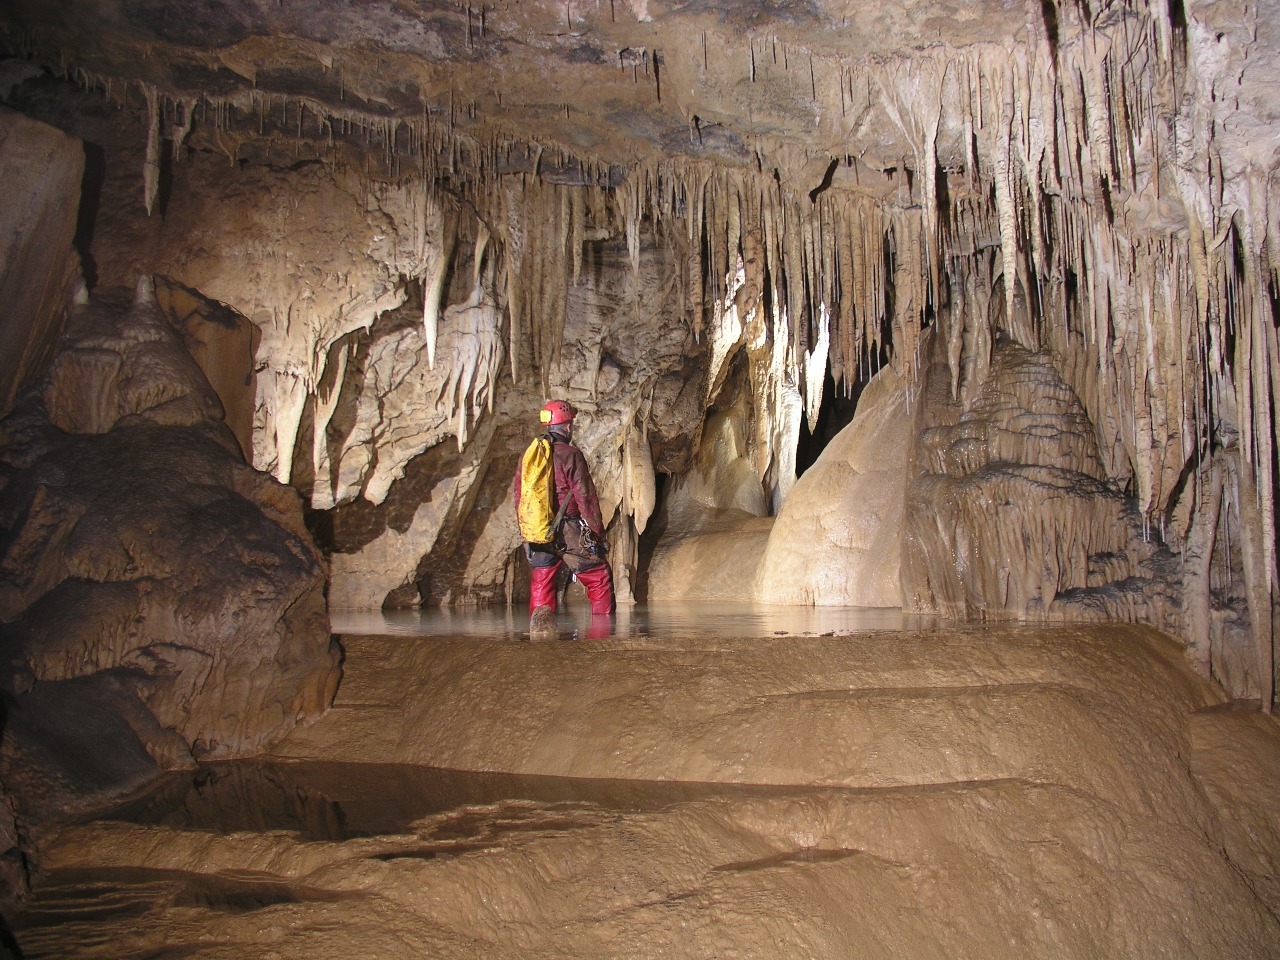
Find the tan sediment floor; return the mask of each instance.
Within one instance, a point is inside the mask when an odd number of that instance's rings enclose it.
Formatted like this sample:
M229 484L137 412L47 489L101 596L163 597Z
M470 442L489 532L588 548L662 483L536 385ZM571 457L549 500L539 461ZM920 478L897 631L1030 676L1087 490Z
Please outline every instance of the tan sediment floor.
M752 790L706 787L630 804L585 791L581 798L497 799L433 811L392 832L341 840L317 834L107 823L67 826L46 838L34 904L15 926L26 956L140 958L683 957L832 958L891 957L1280 957L1280 728L1272 718L1232 709L1186 668L1171 641L1142 627L993 627L843 636L646 636L591 642L388 636L346 638L346 676L333 711L283 744L276 760L414 764L564 777L769 784Z

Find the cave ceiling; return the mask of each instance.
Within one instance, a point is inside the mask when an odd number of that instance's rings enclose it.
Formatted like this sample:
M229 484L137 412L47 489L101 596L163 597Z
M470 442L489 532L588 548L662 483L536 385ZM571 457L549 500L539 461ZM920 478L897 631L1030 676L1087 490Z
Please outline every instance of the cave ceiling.
M1276 85L1279 20L1273 4L1063 0L974 0L970 2L651 2L639 0L453 2L317 0L115 0L111 2L12 0L0 18L9 45L122 100L140 89L160 98L168 135L181 140L212 117L221 135L216 146L237 158L268 159L272 149L302 155L363 154L370 172L392 178L461 167L492 173L537 171L544 179L616 186L639 164L672 161L758 169L800 197L834 186L883 199L901 191L892 173L936 160L942 170L974 170L990 142L976 132L1003 103L1023 124L1066 125L1102 95L1148 115L1103 119L1113 140L1139 138L1129 149L1143 163L1145 126L1172 126L1187 97L1201 99L1227 176L1278 166ZM1110 75L1098 76L1088 65L1110 55ZM1189 63L1201 76L1198 85L1179 82ZM1146 88L1136 99L1124 87L1136 81ZM1035 89L1044 76L1057 92Z
M17 0L7 5L10 34L18 45L59 63L92 83L147 86L178 102L198 98L240 105L243 137L281 139L314 137L308 119L349 118L361 125L410 124L416 129L441 128L479 143L510 142L556 147L607 169L658 158L710 159L733 166L769 164L792 176L796 190L820 187L832 157L856 157L872 172L893 168L917 149L909 124L895 123L879 108L884 84L895 84L894 65L920 51L1026 44L1059 29L1037 6L1018 0L913 3L845 2L646 2L639 0L516 3L352 2L348 0L232 0L216 3L133 0L49 4L36 0ZM959 125L939 133L939 150L963 163Z
M492 288L504 302L512 379L531 367L547 382L564 328L565 251L577 276L585 236L622 236L637 267L643 223L673 247L690 332L734 343L754 321L787 348L775 380L805 381L801 393L819 395L824 366L845 384L889 343L896 367L913 379L924 331L945 313L954 391L965 369L986 370L990 328L1033 350L1049 348L1078 367L1073 384L1097 419L1113 419L1114 475L1139 475L1144 513L1165 510L1188 456L1206 441L1200 423L1223 412L1266 468L1273 437L1269 392L1280 222L1280 5L1229 0L982 0L971 2L670 3L646 0L425 3L414 0L114 0L11 0L0 14L0 40L146 116L145 208L154 211L165 142L289 168L311 158L355 168L372 180L439 184L468 204L505 252ZM440 217L416 230L409 257L381 256L394 276L373 285L369 308L308 306L304 323L293 302L246 306L264 317L292 424L302 397L314 394L331 344L403 299L406 282L422 281L428 356L434 358L438 286L447 264L428 248L450 246ZM570 198L536 182L607 189ZM1133 396L1151 407L1154 426L1134 425ZM294 427L287 427L273 460L288 463Z

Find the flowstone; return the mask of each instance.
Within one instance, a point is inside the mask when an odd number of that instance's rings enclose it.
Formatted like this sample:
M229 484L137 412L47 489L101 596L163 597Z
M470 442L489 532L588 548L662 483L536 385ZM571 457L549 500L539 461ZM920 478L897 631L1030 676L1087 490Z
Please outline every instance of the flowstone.
M1158 562L1169 554L1146 536L1131 500L1106 477L1092 426L1077 397L1048 358L1006 340L994 346L988 377L967 408L951 395L945 365L930 366L917 414L917 436L907 494L903 580L906 607L958 617L1007 616L1101 618L1135 619L1166 626L1176 624L1169 573Z
M328 705L339 677L337 648L331 644L324 601L324 564L304 528L297 494L246 464L236 439L222 421L219 400L158 307L151 280L144 277L131 307L95 300L73 314L68 338L48 373L0 425L0 526L0 631L6 723L1 769L22 813L46 817L83 806L97 795L132 787L162 768L189 766L194 759L253 755Z

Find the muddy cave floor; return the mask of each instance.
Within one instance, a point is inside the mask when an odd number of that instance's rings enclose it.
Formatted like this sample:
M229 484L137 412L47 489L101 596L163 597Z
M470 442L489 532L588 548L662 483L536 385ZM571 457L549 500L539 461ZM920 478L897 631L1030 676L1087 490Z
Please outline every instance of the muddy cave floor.
M31 902L12 927L24 957L115 958L688 957L1280 957L1280 723L1231 704L1187 667L1172 640L1139 626L943 626L890 612L703 610L679 614L623 612L607 637L585 642L593 625L562 614L559 637L529 639L519 613L431 619L334 616L346 650L345 677L333 709L258 762L208 766L99 817L55 828L45 837Z

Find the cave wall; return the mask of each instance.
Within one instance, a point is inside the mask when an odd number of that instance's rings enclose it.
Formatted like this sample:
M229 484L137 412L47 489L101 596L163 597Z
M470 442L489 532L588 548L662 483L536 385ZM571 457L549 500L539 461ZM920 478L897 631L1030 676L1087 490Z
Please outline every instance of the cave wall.
M536 413L548 395L565 396L582 410L576 435L594 470L607 519L622 518L613 531L624 563L634 569L637 541L653 508L654 464L668 473L684 467L696 442L705 398L704 349L683 321L683 247L646 226L643 237L626 233L615 203L603 191L555 185L522 187L521 176L488 200L482 214L443 191L366 181L357 171L315 163L233 165L204 147L181 148L165 179L163 216L149 216L131 178L145 134L140 100L118 104L31 84L25 105L103 144L107 160L91 253L101 288L124 287L143 269L164 273L166 286L201 291L255 322L253 458L255 465L295 484L311 505L314 531L332 558L330 602L339 607L491 602L528 589L512 561L517 542L506 493L520 451L537 430ZM501 266L517 246L529 262L529 277L516 286ZM514 333L507 316L522 294L539 316ZM493 524L468 518L477 500L500 512ZM553 309L560 318L552 330L541 319ZM634 574L620 568L623 597Z
M0 416L9 411L19 391L43 371L54 351L65 315L81 285L78 256L72 246L77 224L81 181L84 171L84 152L79 142L51 127L0 106L0 182L6 183L6 199L0 211L0 323Z
M197 760L252 756L329 706L340 678L339 651L331 639L324 595L326 566L304 525L297 492L247 464L236 438L223 419L221 402L184 344L179 329L195 313L218 316L218 305L188 297L189 313L169 316L160 304L152 278L143 276L132 299L92 298L74 310L51 365L0 423L0 689L5 715L0 773L28 819L72 812L145 782L162 769L188 768Z

